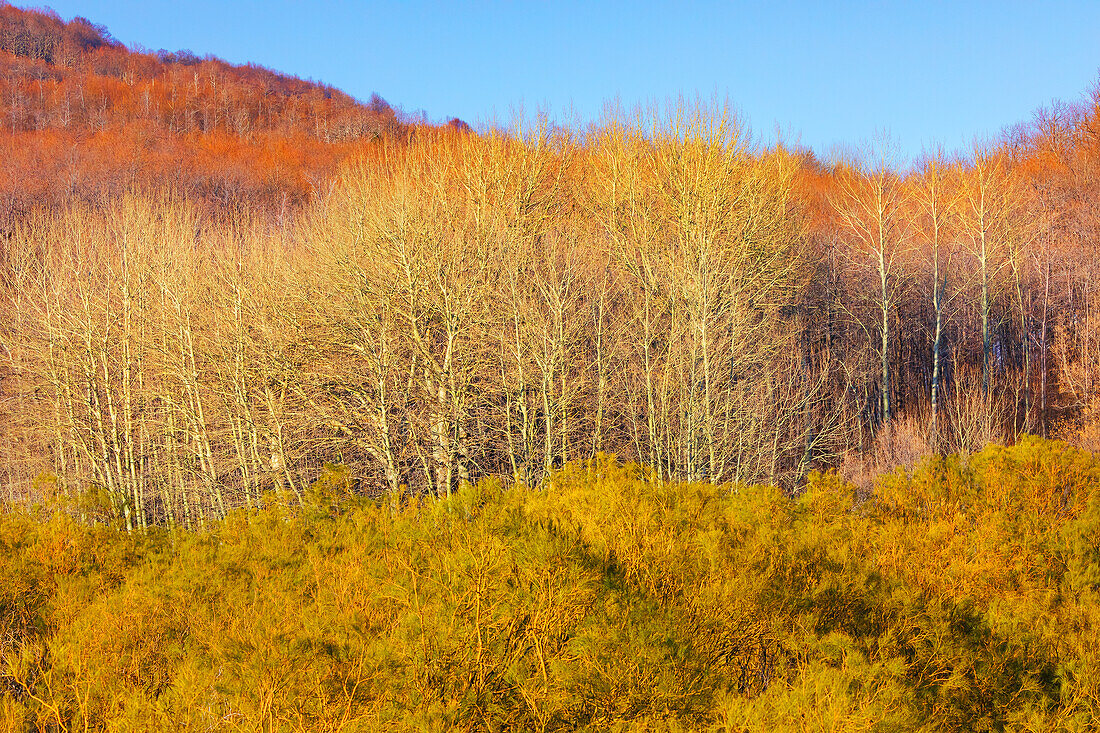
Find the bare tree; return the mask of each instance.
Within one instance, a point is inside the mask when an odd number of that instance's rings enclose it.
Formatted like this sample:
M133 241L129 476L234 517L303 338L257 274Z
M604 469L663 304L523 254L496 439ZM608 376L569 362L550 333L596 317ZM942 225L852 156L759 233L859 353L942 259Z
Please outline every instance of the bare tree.
M854 161L843 168L838 175L837 188L831 200L846 244L845 253L857 268L869 268L874 274L877 292L875 296L878 316L878 353L881 365L880 401L882 422L888 426L893 415L891 372L891 324L899 291L899 281L903 276L902 266L909 240L906 229L909 223L904 214L906 192L895 169L889 144L884 141L879 143L873 159L865 161Z

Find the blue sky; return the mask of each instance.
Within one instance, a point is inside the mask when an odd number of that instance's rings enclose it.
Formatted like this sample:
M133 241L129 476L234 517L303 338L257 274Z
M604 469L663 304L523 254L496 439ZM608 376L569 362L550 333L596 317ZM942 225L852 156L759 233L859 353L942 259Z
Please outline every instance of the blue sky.
M728 97L761 140L773 140L777 132L824 155L844 146L856 146L885 130L908 157L937 142L952 151L1030 117L1034 110L1055 100L1078 101L1100 78L1100 1L1004 0L997 2L710 2L688 3L612 2L340 2L333 0L54 0L48 4L66 20L77 14L104 25L125 45L210 53L237 63L251 62L331 84L365 100L374 92L409 112L423 111L434 121L457 116L473 124L508 123L518 111L545 110L563 124L597 122L607 102L618 99L626 107L663 101L681 94Z

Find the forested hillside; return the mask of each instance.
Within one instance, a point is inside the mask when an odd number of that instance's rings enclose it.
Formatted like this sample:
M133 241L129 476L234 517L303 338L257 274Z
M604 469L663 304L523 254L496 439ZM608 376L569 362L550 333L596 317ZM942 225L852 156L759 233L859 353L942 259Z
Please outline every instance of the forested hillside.
M114 40L106 29L80 17L65 23L53 12L21 10L0 1L0 231L9 231L13 221L40 205L62 206L77 200L102 204L126 192L165 189L209 205L209 211L261 209L276 212L303 205L332 175L338 162L360 143L382 137L403 137L410 127L378 96L365 106L336 89L253 66L234 66L213 57L200 58L189 52L131 50Z

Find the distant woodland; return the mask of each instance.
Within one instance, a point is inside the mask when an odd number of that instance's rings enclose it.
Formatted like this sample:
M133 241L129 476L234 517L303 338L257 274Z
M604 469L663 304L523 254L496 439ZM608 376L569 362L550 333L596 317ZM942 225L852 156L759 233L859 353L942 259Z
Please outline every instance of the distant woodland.
M359 142L408 131L398 114L377 96L365 105L332 88L275 73L257 66L233 66L213 57L200 58L188 52L129 50L113 39L106 29L80 17L66 23L51 12L26 11L0 4L0 152L0 226L9 231L16 221L37 209L61 209L78 201L101 207L126 192L148 195L166 189L203 206L206 213L225 210L276 213L301 206L333 177L340 160Z

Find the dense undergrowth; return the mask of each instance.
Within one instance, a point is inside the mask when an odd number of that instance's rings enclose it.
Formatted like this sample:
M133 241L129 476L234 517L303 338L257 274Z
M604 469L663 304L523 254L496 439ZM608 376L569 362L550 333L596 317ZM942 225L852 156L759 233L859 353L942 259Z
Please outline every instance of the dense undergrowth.
M486 481L448 499L395 506L354 497L347 471L330 467L298 506L268 498L265 508L241 509L199 531L129 533L77 520L75 510L52 506L0 514L0 718L9 730L674 730L1094 730L1100 715L1100 461L1061 443L1027 439L1012 448L989 447L968 459L934 457L912 472L880 477L873 498L856 503L852 488L830 475L815 475L795 500L768 487L659 483L609 458L568 466L538 491Z

